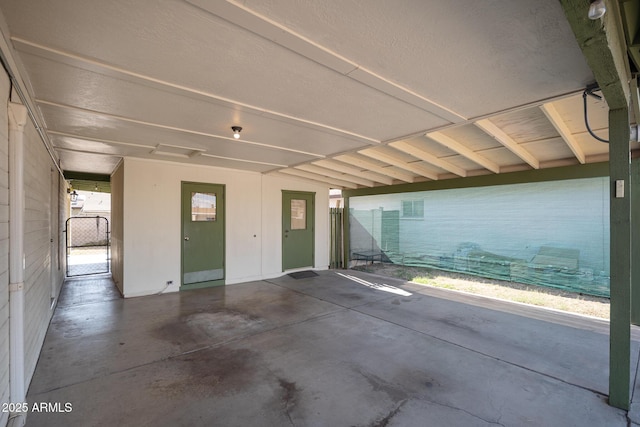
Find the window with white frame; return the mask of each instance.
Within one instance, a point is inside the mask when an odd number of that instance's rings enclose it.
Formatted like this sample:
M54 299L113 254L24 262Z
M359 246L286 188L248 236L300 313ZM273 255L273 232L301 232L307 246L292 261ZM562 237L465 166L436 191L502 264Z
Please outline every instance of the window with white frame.
M418 200L402 200L402 218L413 219L424 219L424 199Z

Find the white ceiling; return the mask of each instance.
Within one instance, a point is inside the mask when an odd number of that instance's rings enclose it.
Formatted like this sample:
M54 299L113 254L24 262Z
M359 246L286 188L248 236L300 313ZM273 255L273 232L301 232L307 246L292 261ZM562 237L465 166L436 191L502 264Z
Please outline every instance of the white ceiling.
M557 0L448 1L444 2L368 0L275 0L49 1L1 0L4 34L11 46L64 170L110 174L122 156L147 158L293 175L349 188L465 176L606 160L608 148L584 132L581 91L593 79ZM607 137L606 103L589 99L591 124L601 136ZM230 126L242 126L241 140L234 140Z

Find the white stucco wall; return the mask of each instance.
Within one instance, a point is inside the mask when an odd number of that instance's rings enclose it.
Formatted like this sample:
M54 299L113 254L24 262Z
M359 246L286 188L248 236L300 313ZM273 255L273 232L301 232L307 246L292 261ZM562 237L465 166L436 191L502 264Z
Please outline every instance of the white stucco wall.
M122 284L125 297L131 297L178 290L181 282L181 182L186 181L219 184L225 184L226 221L225 225L226 243L226 284L231 284L274 277L282 275L281 237L282 225L282 190L316 192L315 214L316 230L315 247L315 269L327 269L329 262L328 209L329 191L327 186L299 180L265 176L258 173L219 168L178 164L172 162L154 161L125 158L124 162L123 199L123 235ZM167 281L173 281L172 285L166 287Z
M124 175L124 167L122 162L111 175L111 266L112 276L115 284L123 294L122 282L123 278L123 207Z

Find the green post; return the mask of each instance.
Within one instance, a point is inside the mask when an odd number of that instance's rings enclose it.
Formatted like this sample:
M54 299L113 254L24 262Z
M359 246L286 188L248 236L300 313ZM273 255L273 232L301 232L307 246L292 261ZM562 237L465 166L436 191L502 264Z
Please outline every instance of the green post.
M344 228L343 232L344 250L343 255L344 259L343 266L344 270L349 268L350 250L350 219L349 196L344 194L343 190L344 199L343 220Z
M640 158L634 158L631 163L631 187L630 191L631 197L631 225L631 240L633 242L640 242L640 214ZM634 269L632 263L632 269L631 274L632 278L631 291L631 323L635 325L640 325L640 269ZM640 260L640 244L632 244L631 260Z
M611 245L610 274L611 278L610 351L609 405L628 410L630 405L630 359L631 287L631 181L631 166L629 145L630 135L630 124L627 107L609 111L610 211L610 239Z

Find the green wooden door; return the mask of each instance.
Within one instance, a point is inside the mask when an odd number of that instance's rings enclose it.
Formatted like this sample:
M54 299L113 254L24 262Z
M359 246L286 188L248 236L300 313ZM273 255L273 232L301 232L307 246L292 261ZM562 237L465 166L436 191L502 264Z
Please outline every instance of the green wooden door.
M282 195L283 207L283 229L282 241L283 271L291 269L314 266L314 215L315 209L314 205L315 193L286 191L283 191Z
M224 285L225 273L225 228L224 185L183 182L182 187L182 289L190 289L213 286Z

